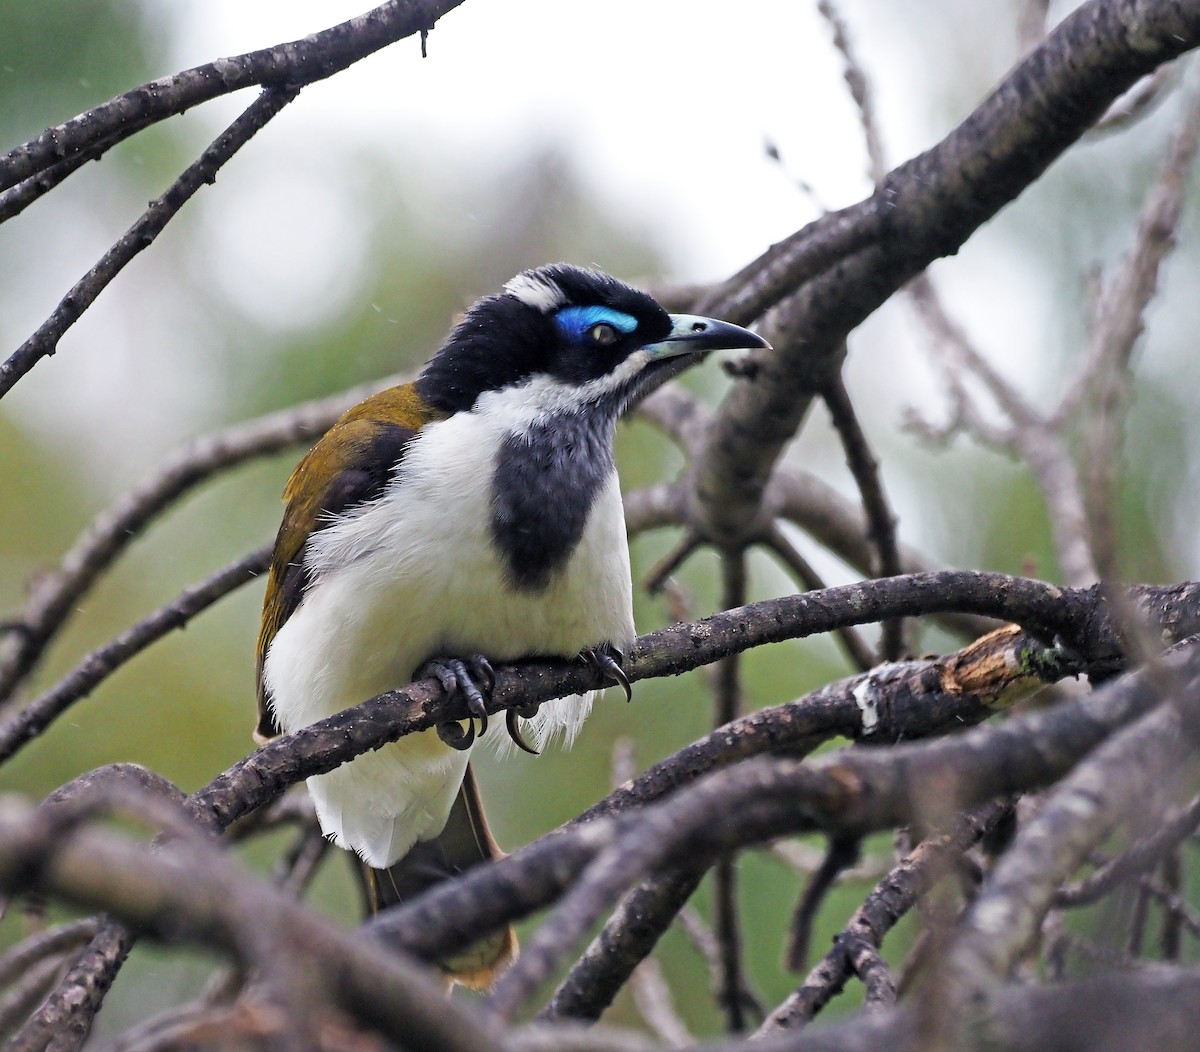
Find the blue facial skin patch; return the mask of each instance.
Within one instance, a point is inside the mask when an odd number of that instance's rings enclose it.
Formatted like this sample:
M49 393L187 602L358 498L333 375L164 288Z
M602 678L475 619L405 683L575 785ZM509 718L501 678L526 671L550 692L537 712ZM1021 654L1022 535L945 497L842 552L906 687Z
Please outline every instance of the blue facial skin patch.
M637 328L637 320L626 313L602 306L572 306L562 308L555 313L554 321L570 343L581 343L590 329L597 324L604 323L610 325L619 332L627 335Z

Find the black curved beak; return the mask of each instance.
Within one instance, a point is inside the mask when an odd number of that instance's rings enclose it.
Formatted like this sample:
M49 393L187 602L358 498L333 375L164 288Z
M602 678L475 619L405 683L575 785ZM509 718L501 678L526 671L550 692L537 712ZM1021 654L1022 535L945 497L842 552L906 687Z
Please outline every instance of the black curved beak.
M669 315L673 326L665 338L640 349L646 354L645 367L619 394L620 412L626 411L668 380L699 362L707 353L717 350L749 350L769 348L767 341L749 330L727 322L705 317L689 315Z
M770 349L768 342L756 334L737 325L711 318L689 315L671 315L672 329L666 338L644 348L656 361L686 354L701 354L717 350L750 349Z

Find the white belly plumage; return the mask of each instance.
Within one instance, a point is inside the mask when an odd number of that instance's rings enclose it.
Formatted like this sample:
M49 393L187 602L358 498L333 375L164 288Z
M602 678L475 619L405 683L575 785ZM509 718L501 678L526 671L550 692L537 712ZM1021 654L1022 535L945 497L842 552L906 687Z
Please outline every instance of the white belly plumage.
M572 656L583 648L607 641L626 651L634 635L629 563L621 500L615 470L596 495L581 540L567 563L543 591L512 589L489 534L491 466L480 453L499 447L499 414L472 411L425 427L407 450L400 470L377 502L313 535L308 552L315 582L269 646L264 671L278 724L287 733L409 681L417 667L430 657L481 654L496 662L534 655ZM415 843L440 833L463 776L469 752L451 750L429 730L386 746L307 782L324 832L377 867L389 866ZM531 729L540 740L561 730L569 741L587 716L591 697L563 699L543 706Z

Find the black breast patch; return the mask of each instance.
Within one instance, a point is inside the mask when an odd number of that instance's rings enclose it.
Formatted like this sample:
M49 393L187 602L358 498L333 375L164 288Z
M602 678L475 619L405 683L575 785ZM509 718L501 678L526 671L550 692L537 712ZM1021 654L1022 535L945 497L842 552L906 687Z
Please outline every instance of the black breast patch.
M501 446L493 472L491 504L491 533L504 562L512 585L530 592L546 588L555 572L564 566L582 537L593 503L614 468L611 445L613 421L591 421L570 413L542 420L527 431L507 435Z

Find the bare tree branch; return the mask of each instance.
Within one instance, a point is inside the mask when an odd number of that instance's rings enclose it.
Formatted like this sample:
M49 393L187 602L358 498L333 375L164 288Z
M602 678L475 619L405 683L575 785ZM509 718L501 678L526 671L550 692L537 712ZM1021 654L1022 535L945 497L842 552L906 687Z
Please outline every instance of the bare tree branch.
M220 168L285 106L295 98L300 88L291 85L266 89L203 153L142 216L66 295L39 329L0 365L0 398L41 359L54 354L63 335L82 315L119 272L139 253L149 247L182 206L204 185L213 183Z
M626 668L630 680L676 674L751 647L893 616L910 616L944 609L962 609L1014 619L1052 637L1060 633L1072 648L1103 666L1118 662L1121 650L1113 627L1103 615L1103 603L1097 592L1072 592L1032 581L996 574L949 572L884 579L755 603L694 622L672 625L639 638L631 650ZM266 803L300 779L329 770L370 749L447 720L468 718L465 701L444 698L433 679L382 695L266 745L210 783L193 798L198 816L220 828ZM487 711L500 712L513 705L562 697L605 686L598 673L584 663L555 663L499 667ZM1165 637L1191 623L1192 612L1178 601L1198 589L1184 586L1140 593Z
M1200 42L1200 12L1163 0L1094 0L1069 15L964 122L934 148L893 170L869 201L853 208L857 215L873 217L870 244L795 291L778 315L773 331L783 335L772 352L757 355L755 378L734 384L710 433L694 481L706 535L726 547L740 544L757 515L775 460L808 411L812 372L844 342L847 333L899 287L935 259L957 249L975 229L1016 196L1098 119L1108 105L1140 77ZM743 315L738 291L747 280L738 274L705 309L739 320L751 319L798 286L795 282L754 303L755 310ZM747 271L766 273L773 265L766 256Z
M770 1015L757 1032L757 1036L795 1028L809 1021L840 990L852 972L849 939L861 940L876 948L880 947L886 934L947 871L966 849L976 842L1003 813L1005 804L989 804L976 811L959 816L946 832L927 836L886 875L852 916L834 942L833 947L809 973L801 987Z
M1194 748L1185 714L1171 704L1152 711L1099 748L1052 791L1045 804L997 864L982 893L969 910L945 970L945 977L972 992L992 988L996 979L1006 977L1018 959L1036 937L1042 920L1054 901L1055 891L1080 865L1090 850L1136 810L1143 821L1154 816L1153 801L1170 789L1174 780L1182 776L1181 766L1192 759Z
M757 1006L748 1003L743 972L743 942L737 898L737 876L733 856L727 855L717 859L712 876L714 932L719 950L721 969L716 1001L725 1014L727 1030L732 1033L742 1033L747 1027L747 1013L755 1011ZM734 653L717 662L712 677L714 696L714 727L721 727L736 720L743 708L739 655ZM725 553L721 563L723 579L722 607L726 610L744 606L747 596L747 570L745 552L730 551Z
M921 316L945 352L953 356L945 371L955 397L958 418L954 424L979 438L985 444L1019 455L1035 478L1047 506L1061 575L1071 584L1079 588L1095 582L1100 576L1095 562L1083 486L1066 443L1053 421L1041 415L1000 375L972 345L965 332L947 314L928 275L921 275L910 284L908 291ZM967 393L963 373L979 379L1001 409L1006 421L1000 425L990 423L977 403Z
M53 830L40 813L10 797L0 798L0 839L7 847L0 864L0 886L13 892L35 884L84 906L107 908L138 929L174 941L187 936L251 964L271 962L273 991L294 1014L286 1025L306 1027L322 1006L309 982L286 983L288 971L314 969L325 974L329 992L398 1042L425 1042L428 1047L481 1050L498 1047L500 1038L470 1012L445 1001L435 983L412 965L303 908L270 886L248 879L234 862L204 843L177 841L152 853L115 834L83 826L68 837L48 837ZM188 873L188 881L180 881L181 868Z
M437 19L460 4L463 0L391 0L353 19L307 37L270 48L218 60L140 86L45 132L0 158L0 189L5 189L102 142L112 146L154 122L173 116L205 101L249 87L299 86L329 77L374 52L402 38L432 28Z
M1083 706L1068 701L1046 712L927 743L876 750L850 750L804 763L787 760L751 760L713 774L636 816L637 821L597 854L525 947L522 955L498 981L486 1003L494 1017L507 1020L595 920L630 886L656 866L785 834L819 828L832 836L854 836L873 830L939 817L957 807L981 803L994 796L1042 786L1063 774L1111 731L1155 707L1160 697L1151 677L1134 673L1089 701L1086 729L1078 723ZM1197 675L1195 646L1183 645L1167 663L1193 681Z

